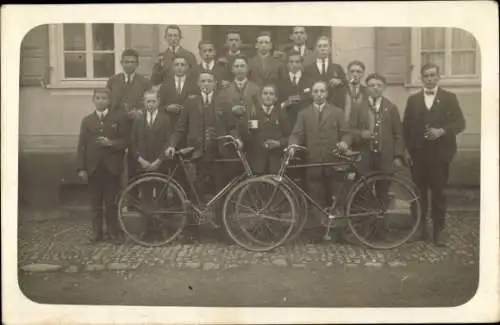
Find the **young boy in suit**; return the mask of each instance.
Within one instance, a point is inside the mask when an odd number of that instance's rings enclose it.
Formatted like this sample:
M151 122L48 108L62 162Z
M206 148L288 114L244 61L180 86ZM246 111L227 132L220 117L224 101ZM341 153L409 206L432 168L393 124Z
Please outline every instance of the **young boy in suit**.
M182 32L179 26L175 25L170 25L165 28L165 32L164 36L168 46L166 50L158 55L157 61L153 67L151 78L152 85L159 85L163 83L165 78L173 69L173 62L175 57L180 56L185 57L189 66L194 67L197 63L195 55L191 52L183 48L180 44L182 37Z
M123 72L110 77L107 83L111 96L111 110L115 111L123 109L128 115L128 130L131 131L133 120L142 113L143 105L142 99L145 91L151 88L151 84L149 80L136 72L139 64L139 53L133 49L127 49L122 52L121 63ZM135 172L137 169L137 164L129 149L126 155L126 171L127 175L124 175L124 184L129 179L135 176ZM131 137L127 134L127 141Z
M137 173L151 172L160 171L158 172L168 173L167 163L165 161L165 151L168 145L172 130L170 120L167 114L159 110L159 102L157 90L150 89L144 95L144 103L145 109L144 113L134 121L132 132L130 147L134 158L137 162L138 168ZM161 188L146 182L135 195L138 195L137 200L146 204L151 203L160 192ZM161 224L155 225L153 219L147 219L146 230L143 240L154 240L154 236L157 235Z
M92 223L93 233L92 242L96 243L104 240L104 233L103 220L105 223L108 237L113 240L120 241L124 238L118 224L116 198L120 190L120 176L123 169L123 159L124 151L127 145L127 134L128 136L126 117L124 110L111 111L110 106L110 93L108 88L94 90L93 101L96 110L82 119L77 150L77 172L79 177L88 182L90 191L92 208L94 215Z
M238 132L238 136L243 140L249 163L253 171L257 174L270 174L277 173L281 164L282 150L287 146L291 128L285 109L276 104L277 100L277 93L275 85L269 84L263 86L260 92L261 97L260 104L253 107L245 113L240 121Z
M293 130L289 139L290 144L304 145L308 148L306 163L318 163L331 162L336 160L332 151L336 148L343 151L347 150L352 141L347 124L341 109L328 103L327 101L328 91L328 85L323 81L316 81L312 87L312 93L313 103L298 114L298 118ZM306 186L311 197L323 207L326 208L330 207L332 203L331 198L337 195L337 190L335 185L336 173L332 166L325 167L308 167L306 171ZM319 213L316 208L311 213Z

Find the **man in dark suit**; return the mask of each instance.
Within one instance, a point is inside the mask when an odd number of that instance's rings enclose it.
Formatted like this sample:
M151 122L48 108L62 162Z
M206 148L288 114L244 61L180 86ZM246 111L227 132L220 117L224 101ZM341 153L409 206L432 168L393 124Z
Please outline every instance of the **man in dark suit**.
M311 95L311 91L313 80L304 75L303 70L303 60L299 52L289 52L287 60L287 73L282 75L278 83L279 102L281 107L285 108L291 125L293 127L296 121L298 113L303 109L311 104L312 100Z
M423 83L423 90L413 95L408 98L403 119L404 138L407 150L412 161L412 177L422 196L422 205L424 217L420 234L423 240L426 236L426 225L428 206L428 189L431 193L431 217L433 221L433 239L436 246L443 246L442 230L445 226L446 200L444 189L448 180L449 166L457 150L456 135L462 132L465 128L465 119L455 94L445 90L438 86L440 78L439 67L434 64L427 64L421 67L421 76Z
M354 60L349 63L347 67L347 84L345 88L345 92L346 96L345 101L344 114L347 122L349 122L351 113L353 111L360 106L363 101L368 97L366 87L362 84L362 80L364 76L366 69L364 63L358 60Z
M270 83L275 83L278 79L279 75L284 69L282 62L278 59L274 58L271 52L272 46L271 34L268 32L261 32L257 38L256 43L257 54L248 62L249 68L248 78L260 86Z
M141 114L143 107L143 95L146 90L150 89L152 85L148 79L136 72L139 62L139 55L137 51L133 49L127 49L122 53L121 64L124 72L111 76L107 83L107 88L109 88L111 97L111 111L123 110L128 113L128 130L132 130L132 124L134 119ZM130 151L127 151L126 158L126 167L125 171L127 175L123 175L123 183L126 183L130 178L135 176L135 172L137 169L137 162L132 155ZM131 135L127 135L128 141Z
M172 74L167 75L159 89L160 109L165 109L170 118L172 124L174 128L186 101L189 95L198 93L196 78L193 74L188 74L188 62L186 58L182 56L176 56L173 61Z
M261 104L255 106L242 116L238 130L239 137L243 139L245 151L253 171L257 174L273 174L278 172L281 164L282 150L287 146L291 128L286 112L282 107L275 105L277 98L277 91L274 85L271 84L263 86L260 92L261 98Z
M98 242L104 240L103 220L105 222L108 236L114 240L121 240L123 236L118 224L116 198L120 190L120 176L123 169L123 157L127 142L126 138L128 134L126 117L124 110L111 111L110 106L110 94L108 88L94 90L93 99L95 111L83 118L81 124L77 152L77 172L79 177L88 182L90 191L92 209L94 214L92 225L94 235L91 241Z
M226 66L220 62L215 60L216 56L216 52L214 44L211 41L201 40L198 45L201 59L202 59L200 63L196 66L194 72L198 78L201 73L208 73L212 74L215 78L217 88L218 87L224 87L228 85L229 81L225 80L226 76Z
M235 58L243 56L241 49L242 43L240 31L236 29L229 29L226 34L226 39L225 46L228 50L224 56L219 57L217 61L222 64L226 67L226 71L224 80L228 82L232 81L234 77L232 69L233 62Z
M217 137L228 133L228 126L227 122L231 113L229 110L223 110L218 101L215 76L208 72L202 72L199 77L198 83L199 87L198 93L189 97L178 121L175 131L170 139L170 154L174 148L179 146L180 140L186 137L188 147L194 146L195 150L191 157L195 168L194 177L199 193L205 197L215 194L214 190L222 188L226 179L223 174L228 171L217 166L215 160L221 158L221 154L225 149L222 143L216 140Z
M155 85L162 84L167 75L173 68L173 61L175 57L180 56L185 57L190 68L194 67L197 63L195 55L191 52L183 48L180 44L182 37L182 33L180 27L176 25L170 25L165 28L165 37L168 47L166 50L158 55L157 61L153 67L151 82Z
M316 57L314 51L310 50L307 46L306 41L307 43L307 33L305 27L301 26L294 26L289 39L293 42L291 50L300 53L302 60L304 66L308 66L315 62Z
M149 90L144 95L144 100L145 112L134 121L132 130L130 148L138 167L137 173L160 171L164 173L168 173L165 151L168 146L170 136L172 132L172 127L169 118L166 113L162 112L158 109L159 102L158 98L158 94L156 90ZM137 195L136 200L147 206L151 205L155 198L161 191L161 184L153 184L149 182L144 182L140 187L138 191L132 195ZM146 241L154 240L159 234L163 225L159 223L153 218L146 218L146 231L142 239ZM130 208L134 208L133 204Z
M345 90L344 88L347 82L345 73L342 67L338 64L332 62L331 55L331 42L326 36L322 36L317 39L315 51L316 57L314 62L308 66L305 67L304 72L307 76L315 81L323 81L327 83L328 87L328 102L344 110L345 104Z
M328 88L326 83L322 81L316 81L312 87L312 93L313 103L299 113L297 121L292 131L289 141L290 144L306 145L307 149L307 163L319 163L330 162L335 159L334 155L332 151L336 148L340 150L347 150L352 141L347 124L341 109L326 102L328 94ZM306 185L309 193L316 202L323 207L328 208L332 203L332 197L337 195L335 185L335 181L337 177L335 170L330 166L328 167L308 167L306 171ZM313 209L312 213L318 213L317 209ZM340 233L336 232L337 239L339 234Z

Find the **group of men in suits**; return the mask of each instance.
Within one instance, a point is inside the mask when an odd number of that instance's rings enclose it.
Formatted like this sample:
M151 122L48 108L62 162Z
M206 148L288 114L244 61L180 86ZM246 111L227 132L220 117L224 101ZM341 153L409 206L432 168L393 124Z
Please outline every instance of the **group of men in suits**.
M182 31L177 25L166 27L165 33L168 49L159 55L149 79L135 72L139 63L139 54L134 50L125 50L122 57L123 72L111 77L106 90L98 90L94 95L96 111L83 119L78 152L79 174L93 184L96 239L101 240L104 234L96 224L102 223L102 199L104 204L112 236L120 236L116 224L116 208L110 195L114 191L94 190L116 185L116 176L121 169L107 161L113 160L128 147L127 157L129 178L142 171L161 170L176 148L193 146L197 185L205 192L221 186L238 171L238 167L221 167L216 164L217 159L234 157L235 152L215 141L218 135L233 134L246 153L251 166L257 174L275 173L279 167L283 148L292 143L306 145L309 153L302 158L309 162L327 162L334 159L332 149L346 150L352 146L362 151L361 171L392 170L412 161L412 176L424 200L424 217L427 213L427 190L431 189L432 203L431 216L434 221L434 242L441 246L446 203L443 191L447 181L448 168L456 149L455 135L465 129L465 121L455 95L439 87L439 68L433 64L423 65L421 73L425 89L409 98L402 122L397 108L384 94L386 79L377 73L369 74L363 86L366 66L358 60L349 63L346 73L342 67L331 60L331 40L323 36L317 38L314 51L306 47L307 33L303 26L292 27L290 38L291 42L283 56L273 49L271 34L264 31L258 35L255 45L258 53L251 59L241 54L241 35L234 29L227 31L226 46L229 52L218 56L214 44L207 40L200 41L198 49L201 62L197 63L194 54L181 47ZM334 194L335 173L331 168L317 167L306 169L304 176L306 189L320 203L326 207ZM101 105L118 118L98 120ZM389 190L381 183L377 191L381 196ZM108 95L108 107L97 100ZM421 227L420 237L425 238L425 227ZM114 178L112 184L101 179ZM109 128L109 122L120 126ZM94 160L102 161L96 168Z

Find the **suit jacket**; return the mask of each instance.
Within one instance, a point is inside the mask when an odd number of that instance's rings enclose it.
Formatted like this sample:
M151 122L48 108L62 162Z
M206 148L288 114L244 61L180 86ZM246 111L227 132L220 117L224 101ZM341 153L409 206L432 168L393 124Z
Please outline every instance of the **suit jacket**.
M218 96L221 104L225 107L231 108L232 106L239 105L245 105L249 108L259 101L259 97L260 87L252 81L247 81L246 85L243 87L243 91L240 90L234 81L226 87L221 90Z
M380 151L382 160L381 165L382 170L388 171L392 170L393 160L398 157L404 158L404 144L402 126L401 120L398 108L388 99L383 97L380 105L381 119L381 125L379 131ZM375 119L367 98L358 106L352 112L349 124L354 141L363 152L370 153L370 140L361 139L361 131L366 130L373 131Z
M151 88L152 84L148 79L141 75L136 73L133 78L130 84L125 83L125 73L114 74L108 81L107 85L111 93L111 110L115 111L123 108L127 106L126 110L141 108L143 107L143 96L145 91Z
M193 158L203 157L204 161L209 161L220 156L225 156L227 148L215 138L222 135L229 134L228 129L229 111L222 109L216 93L214 93L211 104L207 106L203 102L203 97L201 94L191 95L186 102L185 108L182 112L170 141L171 145L175 147L178 146L181 140L186 137L187 146L192 146L196 149ZM206 148L205 146L205 140L208 140Z
M341 85L334 87L329 87L328 102L333 105L337 106L343 110L345 106L345 87L347 84L346 75L342 67L339 64L333 63L330 58L329 61L326 74L321 74L317 67L316 60L312 63L304 68L304 72L307 76L315 81L324 81L328 83L332 78L338 78L342 81Z
M127 146L127 136L129 132L127 128L126 114L124 110L113 111L109 110L106 116L101 123L95 111L82 119L77 150L77 171L83 170L87 172L89 176L93 174L100 163L102 162L110 172L116 175L121 175L123 168L123 163L124 151ZM106 147L99 145L96 141L101 135L112 141L112 146Z
M294 144L305 145L308 149L307 153L309 162L328 162L334 160L334 156L332 152L338 142L342 140L349 144L352 144L352 138L349 132L348 126L341 109L330 104L326 104L323 109L321 122L319 119L319 111L312 105L302 110L298 115L297 121L292 131L289 141L290 144Z
M169 138L172 132L172 126L168 115L159 110L153 123L151 126L148 125L146 112L139 117L135 119L132 127L130 148L136 161L140 157L152 163L157 159L164 160L165 158L165 151L169 143Z
M253 113L248 111L242 116L236 136L241 137L245 143L244 147L248 160L253 171L258 174L269 173L275 173L279 170L281 163L282 149L287 146L291 128L286 111L278 105L275 105L269 116L265 113L261 105L254 107ZM265 140L276 140L281 143L281 147L275 149L269 150L264 147ZM248 121L251 119L258 120L258 129L250 130L248 127Z
M151 77L151 81L153 85L157 85L162 84L167 75L172 72L171 70L174 56L179 55L186 57L191 71L197 65L197 61L195 55L191 52L185 49L180 45L176 53L173 53L168 47L166 51L159 54L163 56L164 61L162 66L158 63L154 64Z
M195 94L199 92L199 90L196 79L192 74L187 74L181 93L177 94L176 86L175 82L175 78L173 74L169 74L160 87L159 92L160 103L159 104L161 109L166 109L167 106L171 104L178 104L184 106L185 102L189 95ZM170 118L172 125L176 126L175 125L178 119L180 114L167 113Z
M439 87L430 111L425 105L425 100L423 90L410 96L407 101L403 119L404 141L409 152L413 159L418 158L426 158L436 163L450 163L457 151L456 136L464 130L466 125L465 120L456 95ZM442 128L447 132L443 136L435 140L425 140L424 135L425 125L435 128ZM424 146L429 149L431 153L423 153Z
M303 109L309 106L312 102L311 91L313 80L309 78L303 74L298 82L298 85L293 84L288 71L282 75L277 85L278 87L278 100L280 104L284 104L285 101L292 95L300 95L300 101L296 103L286 106L284 106L286 112L289 118L290 123L293 128L297 119L298 113Z
M368 96L366 89L366 86L362 85L359 86L358 94L351 93L352 88L348 85L344 87L345 93L345 100L344 115L348 123L353 111L360 107L365 100L367 100Z
M284 67L281 61L275 58L270 54L264 58L258 55L249 60L249 79L258 85L262 86L267 83L275 83L278 79L280 74Z

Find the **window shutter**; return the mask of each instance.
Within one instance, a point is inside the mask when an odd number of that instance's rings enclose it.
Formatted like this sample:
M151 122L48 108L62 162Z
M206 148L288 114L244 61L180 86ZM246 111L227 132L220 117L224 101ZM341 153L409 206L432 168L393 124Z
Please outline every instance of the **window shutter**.
M389 27L389 28L384 27L382 28L375 28L376 60L376 71L386 77L388 84L403 84L410 80L409 77L411 72L410 57L410 46L411 42L410 38L411 32L410 28Z
M21 44L20 71L20 86L42 86L50 83L49 49L49 38L48 25L44 24L36 27L30 30L25 36Z
M140 56L139 61L139 65L137 72L143 76L150 77L152 69L156 59L157 54L159 53L159 30L157 25L149 24L131 24L126 26L125 30L126 36L126 47L134 49L138 51ZM117 54L121 56L121 53Z

